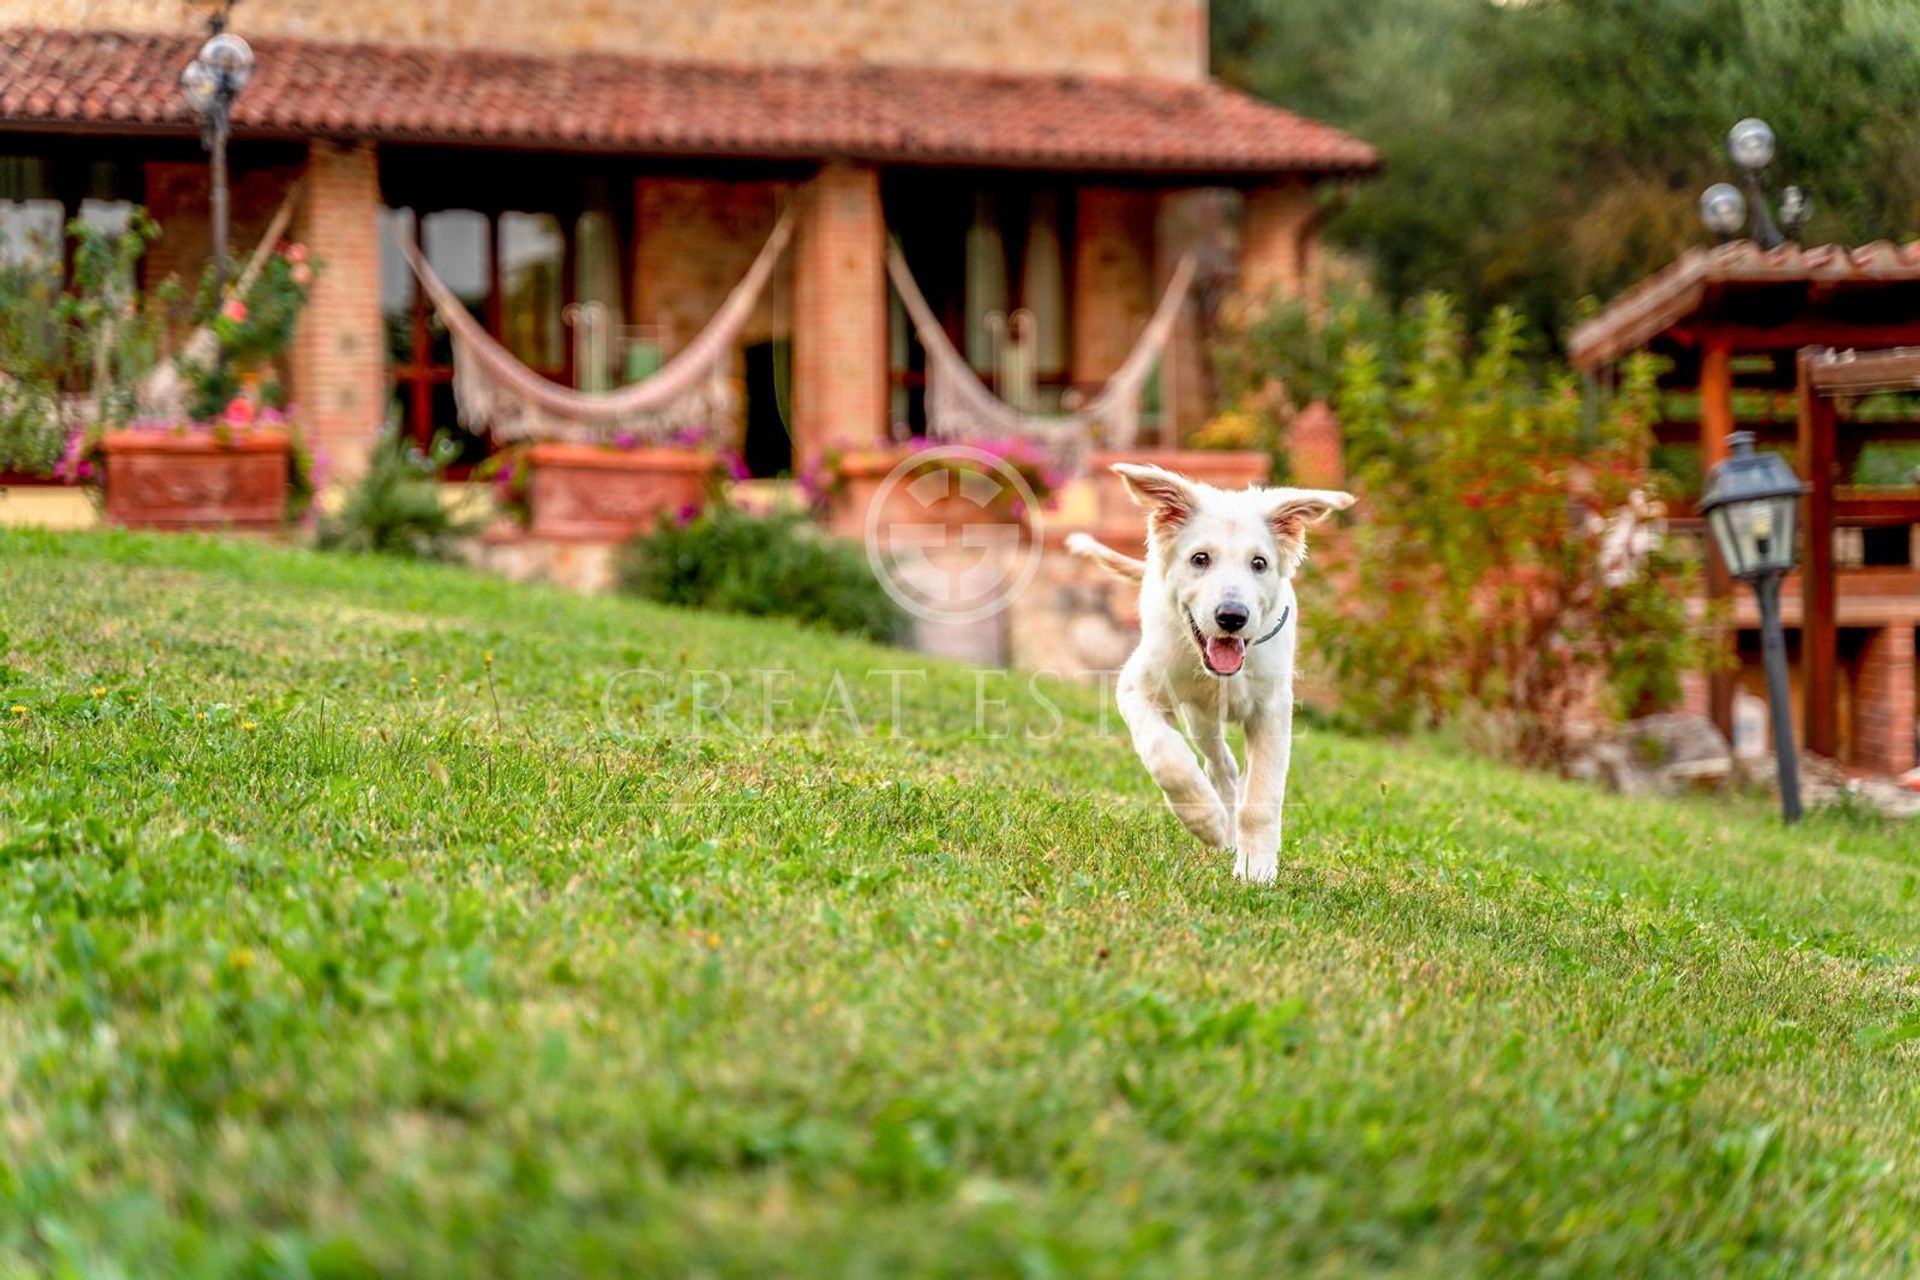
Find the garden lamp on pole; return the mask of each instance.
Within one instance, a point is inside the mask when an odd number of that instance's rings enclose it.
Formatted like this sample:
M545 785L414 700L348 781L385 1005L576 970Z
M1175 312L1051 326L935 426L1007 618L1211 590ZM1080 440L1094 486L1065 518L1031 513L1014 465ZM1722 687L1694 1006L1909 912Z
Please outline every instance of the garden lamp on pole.
M1699 211L1705 228L1724 241L1738 234L1752 212L1752 238L1763 249L1774 249L1795 238L1811 213L1811 202L1799 186L1787 186L1780 195L1780 221L1776 225L1768 205L1763 175L1775 156L1776 138L1769 124L1756 118L1746 118L1734 125L1727 136L1728 155L1741 170L1746 192L1728 182L1715 183L1700 194Z
M1779 605L1781 581L1797 562L1797 518L1800 499L1808 489L1778 454L1755 452L1752 432L1738 431L1728 435L1729 456L1714 468L1699 506L1729 575L1752 585L1758 602L1781 799L1785 821L1796 822L1802 814L1785 650Z
M179 84L188 104L202 123L202 141L211 158L212 252L217 289L224 289L228 272L229 197L226 148L230 130L232 106L253 75L256 58L246 40L225 30L226 14L223 9L208 20L212 34L182 73Z

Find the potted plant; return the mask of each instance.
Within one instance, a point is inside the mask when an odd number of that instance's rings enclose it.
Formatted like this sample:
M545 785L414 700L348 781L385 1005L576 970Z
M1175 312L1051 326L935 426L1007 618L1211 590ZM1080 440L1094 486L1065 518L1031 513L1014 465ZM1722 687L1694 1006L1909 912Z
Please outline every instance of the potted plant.
M803 474L799 482L837 535L862 538L874 503L884 503L882 520L899 523L936 523L952 527L969 524L1029 525L1034 513L1027 507L1030 500L1046 506L1067 479L1050 464L1043 450L1031 441L1015 438L945 442L922 438L903 448L828 452ZM942 477L928 484L924 477Z
M539 442L508 449L494 456L481 471L494 485L497 501L532 537L549 540L622 542L652 529L663 514L685 519L705 505L724 476L741 477L744 468L737 456L708 447L704 433L685 431L653 444L627 433L602 444Z
M142 420L119 429L104 429L69 454L99 462L108 521L131 528L270 531L303 510L312 493L312 467L284 406L277 370L307 300L315 269L303 244L283 244L263 262L257 275L237 286L216 290L211 277L203 282L195 312L196 327L204 325L214 338L209 358L182 354L174 365L185 385L185 416Z
M138 384L157 361L166 304L178 294L170 283L144 297L135 286L138 263L159 227L138 208L117 234L75 219L63 231L72 242L71 269L64 280L60 269L67 250L61 239L27 239L22 251L0 256L0 414L0 484L14 486L54 485L91 478L92 463L74 455L76 435L98 434L132 415Z

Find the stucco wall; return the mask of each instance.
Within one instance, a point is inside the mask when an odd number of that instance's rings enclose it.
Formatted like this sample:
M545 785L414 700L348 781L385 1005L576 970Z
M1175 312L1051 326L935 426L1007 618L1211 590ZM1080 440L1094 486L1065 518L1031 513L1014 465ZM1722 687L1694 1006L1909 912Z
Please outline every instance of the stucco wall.
M273 33L332 39L546 51L590 50L704 60L879 63L1196 78L1205 73L1207 0L802 0L382 0L246 0L235 15L235 29L245 34ZM0 24L179 30L192 25L208 8L202 0L0 0Z

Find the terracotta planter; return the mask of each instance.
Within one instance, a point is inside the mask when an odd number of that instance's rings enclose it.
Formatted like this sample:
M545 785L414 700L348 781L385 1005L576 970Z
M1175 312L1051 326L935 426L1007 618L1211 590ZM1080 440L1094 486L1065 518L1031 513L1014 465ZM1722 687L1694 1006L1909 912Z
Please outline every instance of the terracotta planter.
M1099 492L1099 521L1103 526L1144 524L1144 516L1130 497L1123 482L1109 470L1113 463L1126 462L1157 466L1222 489L1238 489L1267 482L1272 464L1268 453L1257 451L1142 448L1138 449L1093 451L1088 464Z
M839 487L829 520L830 530L838 536L859 539L865 536L870 510L876 502L885 502L880 520L887 526L919 524L955 527L968 525L1019 526L1024 539L1028 522L999 503L983 505L956 488L936 489L914 488L911 479L894 485L882 494L888 476L910 453L905 450L873 450L848 453L839 461Z
M530 535L557 540L623 541L652 530L660 514L671 516L702 503L716 465L712 454L704 450L665 447L616 450L593 445L537 444L528 449Z
M272 531L282 527L286 513L291 442L284 432L260 429L222 442L206 432L127 431L110 433L101 442L105 458L105 514L109 523L133 529Z

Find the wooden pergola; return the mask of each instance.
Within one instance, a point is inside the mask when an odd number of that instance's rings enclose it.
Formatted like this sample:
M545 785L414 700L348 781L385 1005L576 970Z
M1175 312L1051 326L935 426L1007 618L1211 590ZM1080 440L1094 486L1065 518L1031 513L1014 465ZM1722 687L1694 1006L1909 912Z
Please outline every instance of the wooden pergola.
M1753 430L1762 445L1793 446L1797 470L1811 487L1803 512L1807 535L1797 590L1789 583L1785 621L1801 633L1802 732L1808 750L1840 758L1840 628L1920 627L1920 565L1874 573L1836 572L1834 531L1920 525L1920 486L1868 490L1849 483L1861 450L1874 441L1920 441L1920 409L1907 417L1862 416L1855 412L1861 395L1920 390L1920 244L1762 248L1746 240L1688 253L1638 284L1570 335L1570 359L1581 370L1598 374L1637 350L1666 356L1663 389L1698 392L1698 417L1668 419L1655 427L1661 445L1697 445L1702 476L1726 455L1726 437L1735 429ZM1856 762L1874 768L1912 767L1913 708L1889 706L1887 741L1859 749L1860 725L1856 716ZM1728 601L1736 628L1757 625L1751 600L1737 599L1717 556L1708 556L1708 597ZM1730 732L1736 675L1723 669L1710 677L1709 704L1715 722ZM1736 390L1756 392L1767 410L1736 420ZM1906 702L1912 702L1912 640L1905 640ZM1684 528L1692 512L1683 508L1677 521Z

